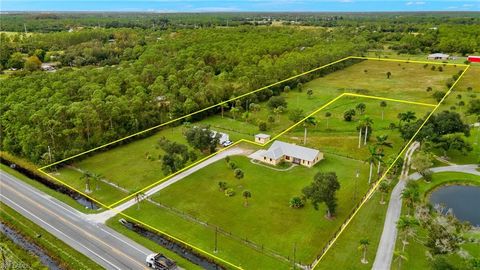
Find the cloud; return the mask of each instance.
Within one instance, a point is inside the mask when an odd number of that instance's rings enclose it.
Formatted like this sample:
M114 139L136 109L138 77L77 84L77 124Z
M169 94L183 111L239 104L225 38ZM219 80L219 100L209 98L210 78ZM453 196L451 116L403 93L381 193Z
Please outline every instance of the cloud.
M408 1L410 2L406 2L407 7L408 6L413 5L423 5L427 3L423 1L418 1L414 2L412 1Z

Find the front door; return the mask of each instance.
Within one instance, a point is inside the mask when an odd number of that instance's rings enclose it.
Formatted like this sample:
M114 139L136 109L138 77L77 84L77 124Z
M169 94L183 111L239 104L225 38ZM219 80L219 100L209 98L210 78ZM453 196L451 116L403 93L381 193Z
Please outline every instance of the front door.
M302 163L301 162L301 159L295 158L293 158L293 163L298 164Z

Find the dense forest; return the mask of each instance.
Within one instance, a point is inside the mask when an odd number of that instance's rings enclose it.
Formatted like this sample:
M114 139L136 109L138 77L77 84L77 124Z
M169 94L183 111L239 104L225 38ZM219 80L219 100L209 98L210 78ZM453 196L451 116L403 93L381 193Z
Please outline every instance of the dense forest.
M192 15L188 14L75 14L14 14L2 15L0 41L0 67L3 73L0 81L2 149L40 164L66 157L138 131L289 77L349 55L361 55L370 50L389 48L401 53L418 53L442 51L461 55L480 51L480 16L476 14L457 13L422 16L418 14L290 14L232 13ZM52 64L56 72L43 71L42 63Z

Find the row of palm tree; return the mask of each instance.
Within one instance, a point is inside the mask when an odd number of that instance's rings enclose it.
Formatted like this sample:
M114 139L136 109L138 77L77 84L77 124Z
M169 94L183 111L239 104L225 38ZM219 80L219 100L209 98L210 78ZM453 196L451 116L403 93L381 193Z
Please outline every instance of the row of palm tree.
M376 136L376 143L372 146L369 147L369 155L367 159L364 161L370 164L369 179L368 183L370 184L372 179L373 172L373 168L374 164L378 162L377 169L377 174L380 175L381 169L381 165L386 162L384 161L385 153L385 147L391 148L394 147L392 143L388 141L388 135L379 135L381 136Z
M94 191L91 188L91 181L93 180L95 184L95 189L96 191L100 190L98 183L102 178L102 175L100 174L89 172L90 171L85 171L81 177L80 179L84 180L85 182L85 193L90 193Z

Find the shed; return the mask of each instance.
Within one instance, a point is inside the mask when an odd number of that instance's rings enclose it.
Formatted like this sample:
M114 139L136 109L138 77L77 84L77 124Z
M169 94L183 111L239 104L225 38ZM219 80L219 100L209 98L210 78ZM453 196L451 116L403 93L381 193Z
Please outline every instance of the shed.
M257 134L253 137L255 137L255 142L263 144L269 141L270 141L271 136L267 134L259 133L261 134Z

